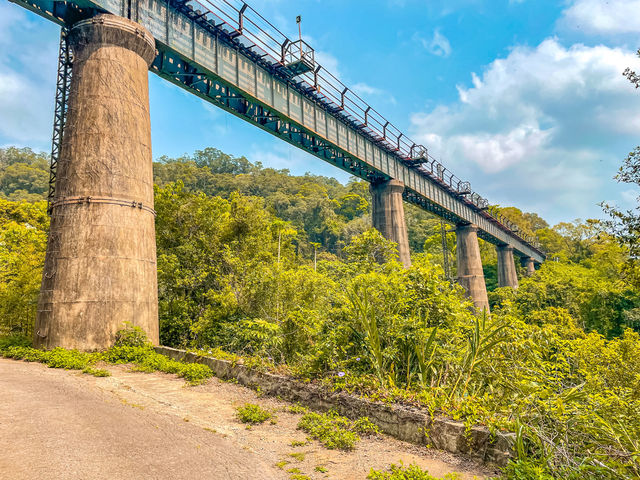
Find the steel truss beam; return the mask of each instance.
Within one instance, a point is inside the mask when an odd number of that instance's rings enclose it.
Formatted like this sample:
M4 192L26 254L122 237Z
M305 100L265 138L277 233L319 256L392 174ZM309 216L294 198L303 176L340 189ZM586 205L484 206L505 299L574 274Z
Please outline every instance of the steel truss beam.
M389 179L389 177L330 144L312 132L282 116L276 111L247 96L238 89L223 82L219 78L200 70L180 56L169 51L160 51L150 70L163 78L183 88L187 89L200 97L297 147L302 149L354 175L371 182L377 182Z
M51 215L51 208L54 201L57 169L68 109L67 103L72 73L72 54L69 47L67 38L68 30L66 27L61 27L56 88L52 143L52 148L50 162L50 172L48 196L47 200L48 204L47 211Z

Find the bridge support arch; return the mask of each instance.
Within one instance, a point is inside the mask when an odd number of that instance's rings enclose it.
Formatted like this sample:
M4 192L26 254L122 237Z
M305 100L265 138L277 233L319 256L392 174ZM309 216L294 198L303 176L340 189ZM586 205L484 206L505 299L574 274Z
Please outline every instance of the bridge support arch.
M113 344L116 332L127 321L143 329L153 343L158 344L156 253L148 79L148 68L155 56L155 40L145 28L129 20L111 15L99 15L77 23L70 31L69 40L74 57L66 126L61 144L54 198L51 204L51 223L34 335L34 345L44 348L65 347L89 351L108 348Z
M456 226L457 254L457 279L459 283L465 290L478 312L484 311L489 312L489 305L484 275L477 234L478 227L472 224L466 224Z
M398 180L393 179L383 182L370 184L370 192L372 196L372 220L373 226L387 239L397 243L398 247L399 261L407 268L411 266L410 254L407 229L405 219L403 201L404 184Z
M518 289L518 281L514 258L513 251L513 247L508 245L500 245L496 247L497 259L498 287L510 287L514 289Z

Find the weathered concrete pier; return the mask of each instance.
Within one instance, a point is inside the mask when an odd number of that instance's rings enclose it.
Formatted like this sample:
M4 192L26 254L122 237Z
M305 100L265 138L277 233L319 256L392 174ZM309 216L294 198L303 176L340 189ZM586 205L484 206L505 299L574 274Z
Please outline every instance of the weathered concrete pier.
M496 247L497 259L498 287L510 287L516 289L518 288L518 281L514 258L513 251L513 247L506 245L500 245Z
M410 253L406 223L404 213L403 200L404 184L398 180L391 180L384 182L370 184L370 192L372 196L372 221L373 225L385 238L394 242L398 245L398 250L399 260L405 267L409 267L411 263Z
M51 224L34 335L36 347L51 348L59 346L84 350L100 350L112 346L117 331L125 321L142 328L154 343L158 344L156 256L148 82L148 68L155 57L155 43L150 33L139 24L115 15L99 15L73 25L69 38L74 57L66 126L61 146L51 216Z
M533 275L535 272L535 263L533 258L529 257L526 257L522 259L522 263L523 267L525 267L528 277L529 276Z
M457 279L460 284L465 290L478 312L489 311L489 305L477 234L478 227L472 224L458 225L456 229L457 243Z

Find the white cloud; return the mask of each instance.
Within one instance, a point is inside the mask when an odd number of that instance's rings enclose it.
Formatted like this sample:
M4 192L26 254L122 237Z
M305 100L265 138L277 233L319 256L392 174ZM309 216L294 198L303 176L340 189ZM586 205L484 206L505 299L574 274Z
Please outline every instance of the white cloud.
M384 91L378 88L369 85L363 82L359 82L352 85L351 90L360 95L380 95L384 93Z
M413 41L420 43L426 50L435 55L443 57L447 57L451 54L452 50L449 40L444 35L440 33L439 28L434 31L433 37L429 40L423 37L417 32L412 37Z
M640 196L640 190L637 188L631 188L625 190L621 192L621 198L623 202L622 207L625 208L632 208L638 206L638 199Z
M334 76L339 79L341 78L341 72L340 72L338 59L330 53L323 51L315 51L314 54L316 63L322 65L323 69L329 72ZM312 43L309 44L313 45Z
M620 73L634 61L634 52L603 46L589 47L579 44L566 49L555 39L547 39L535 48L515 47L506 58L493 61L481 75L472 75L471 86L458 86L459 100L452 104L439 106L429 112L417 113L412 116L412 129L415 140L423 143L461 178L472 179L480 193L488 196L490 200L511 204L526 201L529 209L547 213L562 205L570 208L583 217L595 214L595 205L613 191L615 182L611 178L628 148L634 145L640 124L640 96Z
M40 19L18 6L9 4L0 4L0 49L3 53L0 63L0 135L3 143L21 144L28 143L35 148L47 149L50 142L52 131L54 96L56 79L57 39L50 34L58 29L55 25Z
M574 0L564 12L562 21L566 26L592 34L603 34L607 35L614 34L635 33L640 32L640 0Z
M323 175L333 177L345 184L348 182L351 176L349 173L336 169L336 167L317 158L301 150L283 142L264 144L253 144L244 151L249 151L247 157L252 163L260 162L266 167L277 169L287 169L294 175L303 175L309 172L319 175Z
M42 95L37 85L25 76L10 71L0 74L0 135L13 141L26 142L35 140L39 142L45 142L51 137L53 115L52 108L48 105L53 104L53 96ZM28 97L29 101L25 102Z

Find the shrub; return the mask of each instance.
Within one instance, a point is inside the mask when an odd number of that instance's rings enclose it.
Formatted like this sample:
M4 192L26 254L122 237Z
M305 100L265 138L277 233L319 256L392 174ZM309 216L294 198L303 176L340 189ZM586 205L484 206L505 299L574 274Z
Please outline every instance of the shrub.
M259 405L247 403L242 406L236 409L236 415L239 420L244 423L253 424L260 424L271 418L272 418L272 413L262 408Z
M139 326L134 326L129 322L124 322L125 327L116 333L115 346L120 346L141 347L150 345L150 343L145 332Z
M10 347L16 347L14 346L25 347L30 347L32 344L31 339L28 338L21 335L11 335L4 337L0 337L0 351L5 350Z

